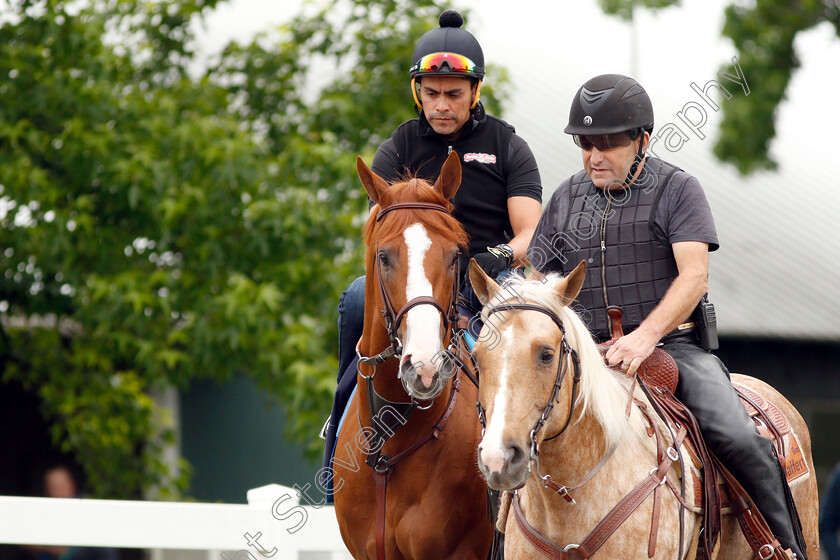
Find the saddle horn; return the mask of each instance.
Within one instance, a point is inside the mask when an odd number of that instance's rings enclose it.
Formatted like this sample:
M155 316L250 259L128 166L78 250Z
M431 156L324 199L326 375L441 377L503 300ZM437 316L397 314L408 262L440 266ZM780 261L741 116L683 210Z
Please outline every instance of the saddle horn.
M607 313L611 321L611 337L610 342L614 342L623 336L624 336L621 320L623 313L622 307L617 306L609 306L607 309Z

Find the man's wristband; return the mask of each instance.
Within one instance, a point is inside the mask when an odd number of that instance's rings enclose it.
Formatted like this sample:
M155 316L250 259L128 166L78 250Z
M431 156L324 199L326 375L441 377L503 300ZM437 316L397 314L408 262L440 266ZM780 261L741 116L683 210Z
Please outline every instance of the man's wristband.
M500 244L493 247L487 247L487 251L495 256L500 257L505 259L507 268L514 262L514 252L512 248L507 244Z

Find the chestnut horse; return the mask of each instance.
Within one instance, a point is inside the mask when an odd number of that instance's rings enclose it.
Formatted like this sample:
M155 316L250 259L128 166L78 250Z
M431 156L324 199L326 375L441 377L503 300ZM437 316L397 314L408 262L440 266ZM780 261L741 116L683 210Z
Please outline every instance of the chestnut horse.
M463 229L451 213L451 200L461 183L461 165L455 152L447 159L434 186L417 177L389 185L357 159L358 174L374 206L364 230L366 249L366 284L363 334L357 348L360 359L357 389L349 405L337 442L333 468L335 510L343 540L354 558L377 560L487 559L493 536L493 523L488 515L487 486L476 465L475 450L481 433L476 411L477 389L457 368L447 352L456 311L459 279L458 252L468 241Z
M674 449L657 453L657 430L666 446L673 446L673 438L654 412L643 391L623 374L606 367L592 337L578 316L568 307L580 290L586 268L583 262L564 279L554 273L539 279L514 278L501 287L474 265L469 269L473 286L486 305L482 313L486 329L494 328L494 337L483 331L474 352L481 372L480 402L486 409L486 430L479 446L479 466L493 489L509 490L499 521L505 530L505 557L509 560L528 558L621 558L694 559L703 512L689 500L689 509L680 511L680 457ZM798 508L810 559L818 557L818 497L808 428L794 407L769 385L748 376L732 375L732 380L765 397L786 415L798 443L800 476L790 484ZM716 552L718 559L748 559L754 557L734 517L725 510ZM639 507L615 510L629 515L611 535L600 528L616 524L603 521L630 492L642 487L646 490L630 497ZM693 465L684 445L679 447L687 470ZM701 482L687 475L688 496L693 496L693 485ZM684 517L684 532L680 528L680 516ZM658 532L651 521L658 518Z

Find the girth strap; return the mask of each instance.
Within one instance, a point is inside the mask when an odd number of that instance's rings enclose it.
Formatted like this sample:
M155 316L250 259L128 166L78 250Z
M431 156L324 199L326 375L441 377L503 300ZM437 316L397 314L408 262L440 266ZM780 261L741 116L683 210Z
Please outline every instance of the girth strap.
M373 472L376 485L377 495L376 537L376 552L378 560L385 560L385 525L386 495L387 487L392 471L389 469L383 472L375 471Z

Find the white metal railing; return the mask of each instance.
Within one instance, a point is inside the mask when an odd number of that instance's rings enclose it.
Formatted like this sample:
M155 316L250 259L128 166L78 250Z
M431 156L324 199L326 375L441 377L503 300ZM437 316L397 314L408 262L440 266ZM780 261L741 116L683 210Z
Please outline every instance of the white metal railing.
M248 491L248 504L228 504L80 499L39 498L0 496L0 543L75 546L123 547L128 548L202 550L208 551L208 560L291 560L308 559L338 560L351 559L340 537L334 510L331 506L300 505L297 490L273 484ZM163 558L159 550L152 553L153 560Z

